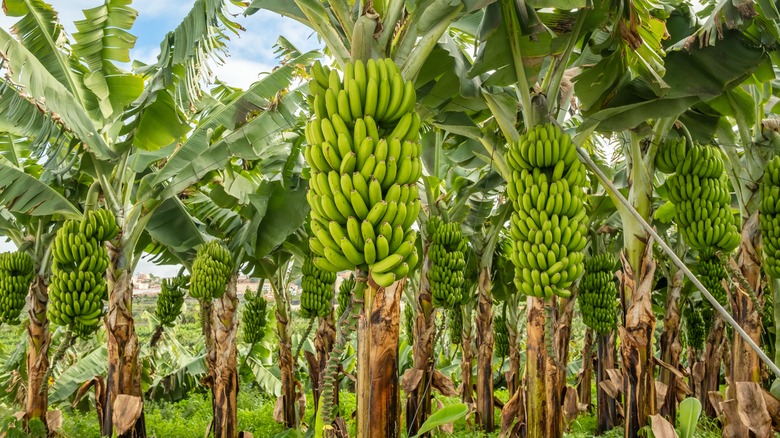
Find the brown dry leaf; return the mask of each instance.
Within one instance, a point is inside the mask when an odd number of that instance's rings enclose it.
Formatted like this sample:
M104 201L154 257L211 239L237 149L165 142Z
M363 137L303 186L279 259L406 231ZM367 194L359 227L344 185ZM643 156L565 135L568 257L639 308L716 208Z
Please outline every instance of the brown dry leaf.
M524 404L523 391L519 388L504 406L501 412L501 429L500 438L504 438L511 435L512 425L522 412L524 417L524 412L523 412ZM525 418L519 418L519 422L524 422Z
M418 386L421 380L423 375L423 371L418 369L407 369L401 378L401 386L404 392L408 394L414 391Z
M668 390L668 385L664 384L665 383L659 381L655 381L656 398L657 408L659 411L665 403Z
M579 408L579 403L577 391L573 388L568 386L565 388L565 392L563 406L563 411L566 425L576 418L580 411Z
M610 380L614 382L617 389L622 392L622 388L624 387L623 382L623 377L622 372L618 369L607 369L606 371L608 376Z
M452 380L439 371L434 369L432 384L433 388L439 391L443 396L453 397L459 394L456 389Z
M239 438L253 438L253 434L251 432L247 431L243 431L239 433Z
M297 382L298 401L298 418L305 418L306 402L306 398L305 391L301 383L302 382Z
M768 413L771 419L774 430L780 431L780 401L776 398L770 393L764 390L763 394Z
M737 402L734 398L720 403L721 409L725 417L725 421L722 433L722 438L741 438L747 435L747 430L739 421L739 417L737 405Z
M141 397L124 394L119 394L116 398L113 405L113 414L112 418L116 431L117 435L122 435L133 427L142 413L143 402Z
M655 438L677 438L678 436L672 424L667 420L659 414L650 415L651 425L652 431Z
M283 411L283 397L279 396L277 399L274 410L273 414L273 418L276 422L281 424L284 422Z
M772 438L772 421L767 410L763 394L763 390L759 384L754 382L736 382L735 387L738 404L738 414L743 424L759 438Z
M694 382L702 382L704 378L705 372L705 366L704 362L697 362L693 365L691 374Z
M724 412L721 405L723 403L724 399L723 395L718 391L710 391L708 394L708 399L711 404L714 408L717 416L718 417L722 416Z
M450 422L445 424L441 426L438 426L442 433L451 434L454 432L454 423ZM436 399L437 405L437 410L440 409L444 408L446 406L438 399Z
M606 392L609 397L616 399L620 393L619 387L618 389L612 380L605 380L599 383L600 388Z
M47 412L46 417L47 426L49 431L56 431L62 429L63 419L63 415L61 410L52 410Z

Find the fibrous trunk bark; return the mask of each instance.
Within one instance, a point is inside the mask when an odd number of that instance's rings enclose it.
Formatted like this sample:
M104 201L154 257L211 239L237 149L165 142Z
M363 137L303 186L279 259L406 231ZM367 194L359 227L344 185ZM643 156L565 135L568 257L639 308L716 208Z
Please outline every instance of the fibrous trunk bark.
M527 438L543 438L547 437L546 425L548 421L546 377L547 357L545 338L546 313L543 299L528 296L527 308L526 369L526 400Z
M492 363L494 343L492 309L492 298L490 274L490 268L482 266L479 272L476 326L477 364L476 419L477 425L486 432L491 432L494 428L494 412Z
M310 364L310 375L312 383L313 392L314 408L316 413L318 408L318 404L323 390L322 383L324 379L326 370L327 362L336 340L336 328L334 320L334 313L332 310L329 315L319 319L319 324L315 336L314 344L317 356L313 358L314 362ZM338 390L335 390L333 396L334 406L338 406Z
M472 324L471 319L472 313L471 305L462 305L463 321L463 328L461 336L462 357L461 360L461 401L470 406L473 402L473 374L474 344Z
M588 410L591 408L592 392L593 364L593 330L587 327L585 334L584 342L582 352L582 370L581 370L578 382L578 398L580 403L585 404Z
M28 382L27 389L27 398L25 406L25 414L26 420L39 419L46 428L46 415L48 407L48 391L46 379L49 365L48 352L50 342L49 333L49 323L47 317L48 291L43 276L37 275L32 284L30 291L29 322L27 326L28 338L27 365Z
M680 298L683 282L683 272L678 270L670 279L670 285L668 289L663 327L663 331L660 338L660 348L661 360L671 367L678 370L682 348L680 341L680 324L681 320L680 307ZM662 367L659 374L659 381L666 385L668 389L660 413L674 424L676 420L677 404L677 375L670 370Z
M105 432L110 433L113 429L113 417L114 403L119 395L125 395L142 398L141 381L141 369L138 359L139 345L135 330L132 312L132 298L133 290L130 271L127 266L126 256L109 242L107 248L111 262L107 274L109 297L108 314L105 319L107 339L108 365L107 369L105 414L103 419ZM143 408L132 426L118 437L146 437Z
M518 324L519 316L517 310L518 308L517 297L515 296L509 299L507 311L507 322L509 346L509 368L505 375L507 386L507 392L512 395L520 388L522 377L520 372L521 360L521 354L519 342L521 335L518 329Z
M215 438L234 438L238 437L237 420L237 405L238 383L237 354L236 338L237 332L237 311L238 301L236 288L237 284L238 273L234 272L229 278L224 295L220 298L214 299L211 307L210 322L211 332L207 335L213 339L210 346L215 353L208 352L214 359L209 377L212 395L213 418L212 427Z
M398 374L399 360L398 351L400 320L400 300L405 280L398 281L386 288L379 287L369 278L365 291L363 312L360 316L358 327L357 402L357 438L380 437L396 438L401 436L400 415L400 384ZM358 281L365 281L363 275L358 275Z
M722 344L724 332L724 323L721 317L717 313L713 312L713 318L707 338L702 358L704 373L699 394L705 414L711 418L716 418L718 414L715 408L709 401L709 392L714 391L719 391L720 385L720 374L722 358Z
M620 327L621 351L623 370L624 391L625 437L630 438L638 436L639 430L647 424L649 416L655 414L657 405L655 391L653 345L655 322L651 299L655 264L650 246L646 245L644 253L635 267L623 253L623 269L621 277L621 295L624 299L625 328Z
M412 383L403 389L407 392L406 411L406 429L409 436L414 436L431 413L431 393L434 363L433 356L434 341L436 329L435 325L436 309L433 307L429 281L427 277L432 262L428 256L428 244L423 249L423 262L420 283L415 302L415 319L413 327L414 334L413 357L413 368L404 374L404 380Z
M597 343L598 357L596 375L597 399L597 434L602 434L614 428L617 422L617 417L616 400L609 395L601 386L602 381L610 380L606 370L616 368L615 359L615 349L613 339L614 334L597 334Z
M567 390L566 375L571 335L571 328L574 308L576 300L572 298L558 300L560 307L554 305L553 333L549 334L553 340L553 357L548 356L547 372L548 380L547 400L548 408L548 414L547 437L559 437L563 435L564 418L563 413L563 405L565 394Z
M289 330L289 321L288 317L290 314L289 301L286 297L286 292L284 286L278 286L274 288L276 304L277 304L275 313L277 328L276 333L279 346L279 364L282 386L282 416L285 427L293 429L297 428L298 420L296 413L296 395L295 360L293 356L292 342Z

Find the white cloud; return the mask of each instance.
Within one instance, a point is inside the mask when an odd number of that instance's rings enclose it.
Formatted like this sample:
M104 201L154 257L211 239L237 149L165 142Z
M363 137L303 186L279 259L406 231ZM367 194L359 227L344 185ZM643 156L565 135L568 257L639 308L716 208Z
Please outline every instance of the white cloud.
M220 66L215 69L215 75L221 80L229 85L236 87L246 88L253 83L260 79L262 73L270 72L273 68L273 65L251 60L251 59L231 57L227 59L226 63Z

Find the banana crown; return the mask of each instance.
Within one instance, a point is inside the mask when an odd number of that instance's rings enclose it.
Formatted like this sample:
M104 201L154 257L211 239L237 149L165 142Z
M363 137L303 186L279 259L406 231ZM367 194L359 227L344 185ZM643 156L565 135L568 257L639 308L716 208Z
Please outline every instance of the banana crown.
M193 262L189 293L193 297L200 300L210 300L213 298L220 298L224 295L227 282L232 272L232 259L229 251L219 240L212 240L202 246L198 251L194 262Z
M614 273L617 267L616 261L613 255L609 253L602 253L593 256L585 262L585 274L580 282L578 300L584 323L598 333L602 334L611 332L616 327L617 291Z
M775 278L780 278L780 156L775 156L767 163L762 181L760 185L760 201L759 205L760 223L764 261L763 267L769 275Z
M23 252L8 252L0 254L0 324L6 323L15 325L19 323L19 316L25 304L26 297L30 286L34 277L34 266L33 261L27 253Z
M302 268L302 275L301 314L304 318L325 317L331 312L334 289L334 284L336 280L336 274L321 269L316 266L312 257L307 257Z
M410 228L417 218L420 208L417 183L422 174L421 147L419 142L420 116L414 111L416 93L412 82L404 80L398 67L391 59L372 60L347 63L343 75L316 62L311 71L312 79L309 83L310 103L315 116L306 124L304 156L311 170L307 198L312 210L310 246L316 267L329 272L367 268L373 281L382 288L407 275L417 264L416 232Z
M513 176L507 184L507 194L515 208L511 218L510 234L513 240L511 258L515 266L515 284L518 290L528 295L548 299L555 295L562 297L570 296L569 286L581 276L584 270L582 251L587 243L587 218L583 188L588 184L584 167L578 159L576 148L568 135L555 125L547 124L532 127L515 143L511 143L506 157Z
M249 293L245 293L246 303L242 317L242 322L244 329L244 341L250 344L253 344L261 341L265 333L265 327L267 323L267 302L263 296L259 293Z
M106 273L110 260L106 249L105 242L115 237L119 231L114 215L106 209L88 210L81 221L71 220L65 221L56 234L52 246L52 268L49 287L49 297L50 301L48 309L49 318L54 324L67 326L79 337L86 338L92 335L98 328L103 314L103 301L108 298L108 287L106 281Z

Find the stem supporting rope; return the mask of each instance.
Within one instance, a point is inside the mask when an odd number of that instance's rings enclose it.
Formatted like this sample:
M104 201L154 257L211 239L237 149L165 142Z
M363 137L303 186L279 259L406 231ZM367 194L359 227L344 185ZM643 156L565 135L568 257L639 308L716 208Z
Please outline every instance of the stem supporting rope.
M644 230L652 237L672 261L707 299L723 318L773 372L780 379L780 369L763 351L723 307L718 302L676 254L634 208L592 160L587 152L578 146L577 151L583 161L588 167L622 204L639 222Z

